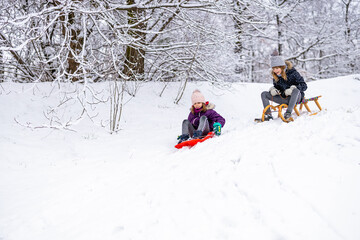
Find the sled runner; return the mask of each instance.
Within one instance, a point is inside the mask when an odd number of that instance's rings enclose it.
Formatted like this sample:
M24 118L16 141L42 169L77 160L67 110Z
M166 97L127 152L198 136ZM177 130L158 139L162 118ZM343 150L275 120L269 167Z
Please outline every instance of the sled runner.
M306 109L310 114L311 117L311 115L315 115L322 110L322 109L318 101L318 99L322 96L316 96L316 97L305 99L295 105L294 110L298 117L299 115L300 117L300 112L302 109L304 105ZM282 109L289 107L286 105L288 104L280 104L282 105L272 106L274 105L269 105L263 110L262 117L258 119L255 119L256 122L263 122L264 120L265 114L268 109L271 108L272 111L274 111L278 112L278 117L280 117L284 122L288 122L293 121L295 120L291 117L289 120L285 120L285 119L282 113ZM307 103L311 101L314 101L317 106L319 110L320 111L314 112L312 112L309 107ZM300 106L298 110L297 106L300 105Z
M206 140L211 138L214 137L215 133L213 132L209 132L205 137L196 139L192 139L185 141L182 142L176 145L175 144L175 148L180 149L183 147L190 147L190 148L197 144L197 143L201 142L206 141Z

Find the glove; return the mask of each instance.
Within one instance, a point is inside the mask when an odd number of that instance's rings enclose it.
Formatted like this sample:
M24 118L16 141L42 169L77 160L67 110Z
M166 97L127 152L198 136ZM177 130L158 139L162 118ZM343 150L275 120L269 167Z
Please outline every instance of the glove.
M292 93L292 91L297 87L294 85L293 84L290 88L286 89L284 93L285 93L286 96L290 96Z
M217 122L216 121L213 125L213 130L216 136L217 134L217 136L221 135L221 124Z
M269 90L270 94L273 96L280 95L279 89L278 91L273 85Z

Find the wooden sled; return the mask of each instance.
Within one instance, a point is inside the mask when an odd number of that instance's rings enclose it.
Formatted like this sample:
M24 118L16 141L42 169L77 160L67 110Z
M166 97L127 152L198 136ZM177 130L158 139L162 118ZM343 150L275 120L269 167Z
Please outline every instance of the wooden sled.
M306 109L310 114L311 117L311 115L315 115L319 112L323 110L322 109L318 101L318 99L322 96L316 96L316 97L305 99L295 105L294 110L298 117L299 115L300 117L300 112L302 109L304 105ZM286 108L289 106L286 104L282 104L277 106L269 105L264 108L262 115L261 121L259 122L263 122L265 117L265 114L269 108L271 108L273 112L274 111L278 112L278 117L280 117L284 122L288 122L293 121L295 120L291 117L289 120L285 120L285 119L282 113L282 109ZM314 101L319 110L320 111L314 112L312 112L309 107L307 103L311 101ZM300 105L299 110L298 107L297 109L298 105Z

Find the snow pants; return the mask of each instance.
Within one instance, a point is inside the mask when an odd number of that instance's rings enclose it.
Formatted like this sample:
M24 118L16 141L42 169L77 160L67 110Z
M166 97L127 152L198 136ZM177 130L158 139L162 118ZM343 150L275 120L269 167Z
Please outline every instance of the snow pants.
M278 104L287 104L288 106L286 112L292 113L293 110L296 104L297 103L301 101L301 94L299 89L295 88L290 96L285 97L287 98L282 98L280 95L272 96L269 91L265 91L261 93L261 97L263 104L264 108L270 104L270 100ZM267 114L271 114L271 109L269 108L266 113Z
M194 128L194 127L189 120L185 119L182 124L182 134L189 134L190 137L193 137L193 134L195 130L200 130L202 131L202 135L205 136L210 132L210 129L208 120L206 116L201 116L199 121L199 125L197 129Z

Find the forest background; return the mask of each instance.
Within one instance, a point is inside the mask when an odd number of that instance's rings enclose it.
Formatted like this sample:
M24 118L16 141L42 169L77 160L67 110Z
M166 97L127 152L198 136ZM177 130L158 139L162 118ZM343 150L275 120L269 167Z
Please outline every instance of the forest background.
M99 102L110 102L110 131L118 131L123 106L130 97L134 97L143 82L162 82L161 96L170 82L179 82L179 91L174 101L178 103L182 97L188 81L205 81L220 87L225 87L232 82L270 82L269 67L269 57L274 49L293 63L307 81L359 73L360 69L360 62L357 58L360 54L360 1L352 0L194 0L56 0L49 1L28 0L2 0L0 10L0 82L12 82L29 83L52 82L61 87L61 83L70 83L83 84L76 97L83 106L82 113L86 113L87 105L93 106ZM104 97L90 87L93 82L109 82L108 96ZM63 103L69 100L64 98Z

